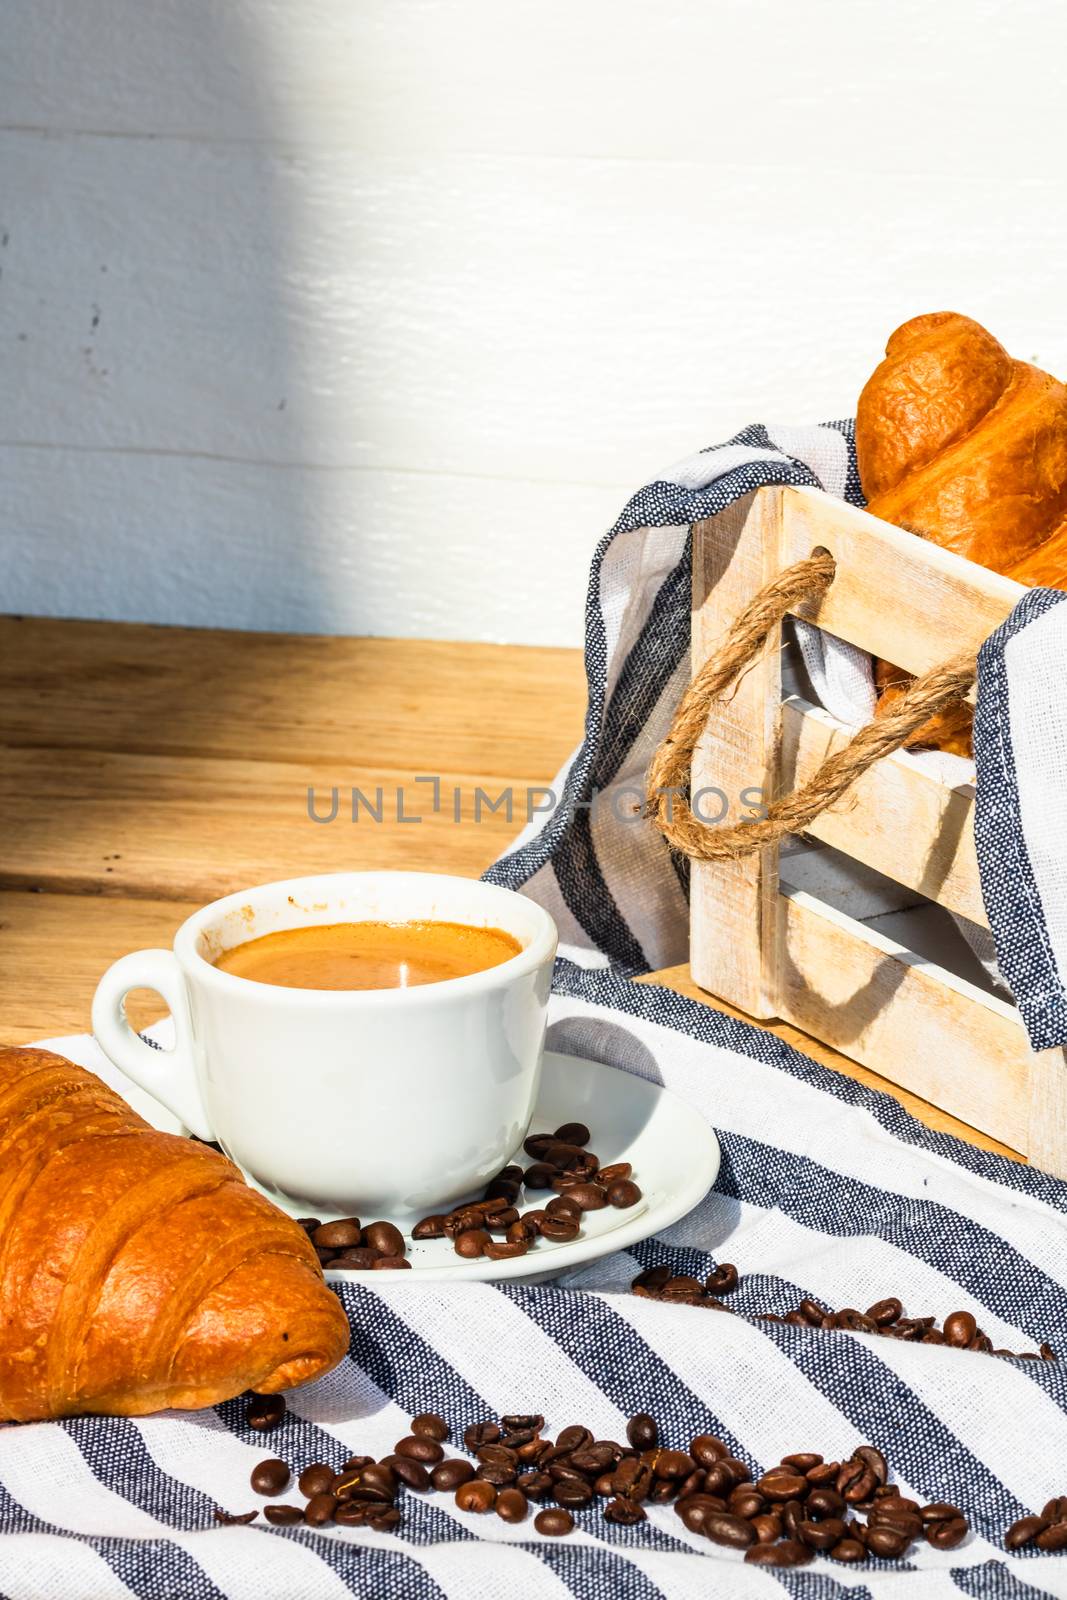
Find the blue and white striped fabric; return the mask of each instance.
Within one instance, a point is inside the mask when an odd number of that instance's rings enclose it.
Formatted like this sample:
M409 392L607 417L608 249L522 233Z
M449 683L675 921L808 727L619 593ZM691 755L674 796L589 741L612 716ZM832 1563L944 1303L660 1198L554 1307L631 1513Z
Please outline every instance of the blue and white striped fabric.
M1067 1362L1029 1362L860 1335L762 1323L744 1313L789 1307L806 1294L839 1308L897 1294L914 1316L970 1309L998 1347L1028 1351L1044 1339L1067 1355L1067 1184L924 1129L891 1100L813 1064L773 1036L628 975L685 958L686 880L652 830L613 821L614 806L585 807L595 788L617 800L640 779L686 680L689 602L688 526L765 482L815 483L858 500L849 424L806 430L751 429L638 494L596 554L588 609L588 738L562 779L568 805L515 847L490 875L540 897L557 915L565 945L551 1004L551 1046L660 1081L685 1098L718 1129L723 1169L706 1201L661 1237L593 1264L552 1285L417 1284L406 1275L370 1275L339 1290L352 1324L351 1357L329 1378L291 1396L291 1414L268 1446L295 1466L390 1450L415 1411L440 1408L457 1427L503 1411L541 1410L551 1430L582 1421L600 1437L617 1437L634 1409L654 1412L666 1443L683 1445L699 1430L720 1434L755 1471L800 1448L838 1458L865 1440L885 1450L905 1494L959 1503L975 1531L952 1553L916 1546L906 1567L815 1565L775 1574L689 1533L669 1507L652 1507L646 1524L622 1529L587 1511L569 1539L543 1540L530 1527L457 1513L451 1495L408 1496L397 1532L216 1526L213 1508L250 1509L249 1470L267 1452L235 1401L209 1412L131 1420L92 1418L0 1430L0 1588L7 1600L311 1600L354 1595L372 1600L735 1600L786 1594L809 1600L1067 1597L1067 1565L1061 1556L1005 1553L1002 1534L1014 1519L1067 1489ZM1029 976L1019 918L1041 916L1046 954L1027 1015L1056 1032L1065 930L1048 911L1055 829L1034 820L1035 772L1054 785L1053 757L1036 769L1031 748L1040 719L1015 691L1034 664L1015 647L1067 611L1035 595L986 650L978 745L986 786L981 823L988 853L1029 861L1029 880L985 878L1001 961L1022 1003ZM734 1261L743 1276L732 1317L635 1298L626 1291L636 1271L659 1260L702 1276L718 1261ZM833 640L800 639L816 689L836 714L870 707L866 662ZM108 1076L90 1038L48 1043Z

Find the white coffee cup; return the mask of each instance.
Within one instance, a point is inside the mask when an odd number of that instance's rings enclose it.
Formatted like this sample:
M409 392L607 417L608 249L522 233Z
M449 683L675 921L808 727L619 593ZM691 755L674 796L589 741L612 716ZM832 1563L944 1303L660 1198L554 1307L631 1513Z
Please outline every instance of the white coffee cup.
M472 1194L500 1169L524 1138L537 1099L557 931L549 913L519 893L478 881L414 872L367 872L317 876L270 884L228 896L192 914L177 931L172 950L145 950L122 957L104 975L93 998L92 1025L98 1042L117 1067L174 1113L199 1138L218 1141L254 1185L283 1202L321 1216L413 1218ZM501 929L517 938L522 950L501 964L466 976L414 987L350 991L297 989L261 983L218 969L212 962L231 947L279 929L364 920L385 921L439 920ZM174 1017L175 1048L162 1052L133 1032L125 1017L125 996L141 986L161 993Z

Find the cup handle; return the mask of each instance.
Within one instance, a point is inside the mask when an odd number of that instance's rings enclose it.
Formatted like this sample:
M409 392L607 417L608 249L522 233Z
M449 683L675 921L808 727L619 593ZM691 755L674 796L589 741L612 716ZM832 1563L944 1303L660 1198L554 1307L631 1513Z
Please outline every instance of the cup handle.
M198 1086L192 1038L192 1027L184 975L173 952L162 949L148 949L123 956L102 976L94 996L91 1015L93 1034L109 1059L133 1081L173 1112L193 1134L206 1141L215 1139ZM128 992L139 987L153 989L165 999L175 1023L175 1046L164 1051L147 1043L128 1024L125 1002Z

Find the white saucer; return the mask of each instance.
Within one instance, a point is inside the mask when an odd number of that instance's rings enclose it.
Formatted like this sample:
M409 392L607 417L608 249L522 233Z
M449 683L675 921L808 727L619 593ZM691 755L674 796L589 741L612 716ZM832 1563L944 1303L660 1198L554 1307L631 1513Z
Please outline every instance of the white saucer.
M590 1146L604 1165L628 1160L644 1197L635 1207L621 1211L610 1207L584 1214L580 1237L567 1244L539 1239L526 1256L506 1261L460 1258L448 1239L415 1241L405 1232L411 1271L390 1274L389 1282L530 1279L545 1279L646 1238L680 1219L702 1200L717 1177L721 1157L717 1136L699 1112L663 1087L626 1072L580 1058L546 1051L539 1099L531 1123L531 1133L550 1132L567 1121L583 1121L591 1130ZM521 1211L544 1205L553 1196L551 1191L523 1191L518 1204ZM337 1272L325 1269L331 1281L366 1282L366 1272ZM513 1159L525 1167L533 1160L520 1149Z

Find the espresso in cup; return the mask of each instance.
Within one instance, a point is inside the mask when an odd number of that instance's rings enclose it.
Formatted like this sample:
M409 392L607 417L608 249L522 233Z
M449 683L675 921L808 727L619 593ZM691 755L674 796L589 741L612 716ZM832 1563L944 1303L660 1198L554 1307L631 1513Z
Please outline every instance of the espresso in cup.
M214 964L218 969L260 983L310 990L353 990L406 988L464 977L496 966L520 953L522 947L518 939L503 929L443 921L359 921L297 927L270 933L235 946L219 955Z

